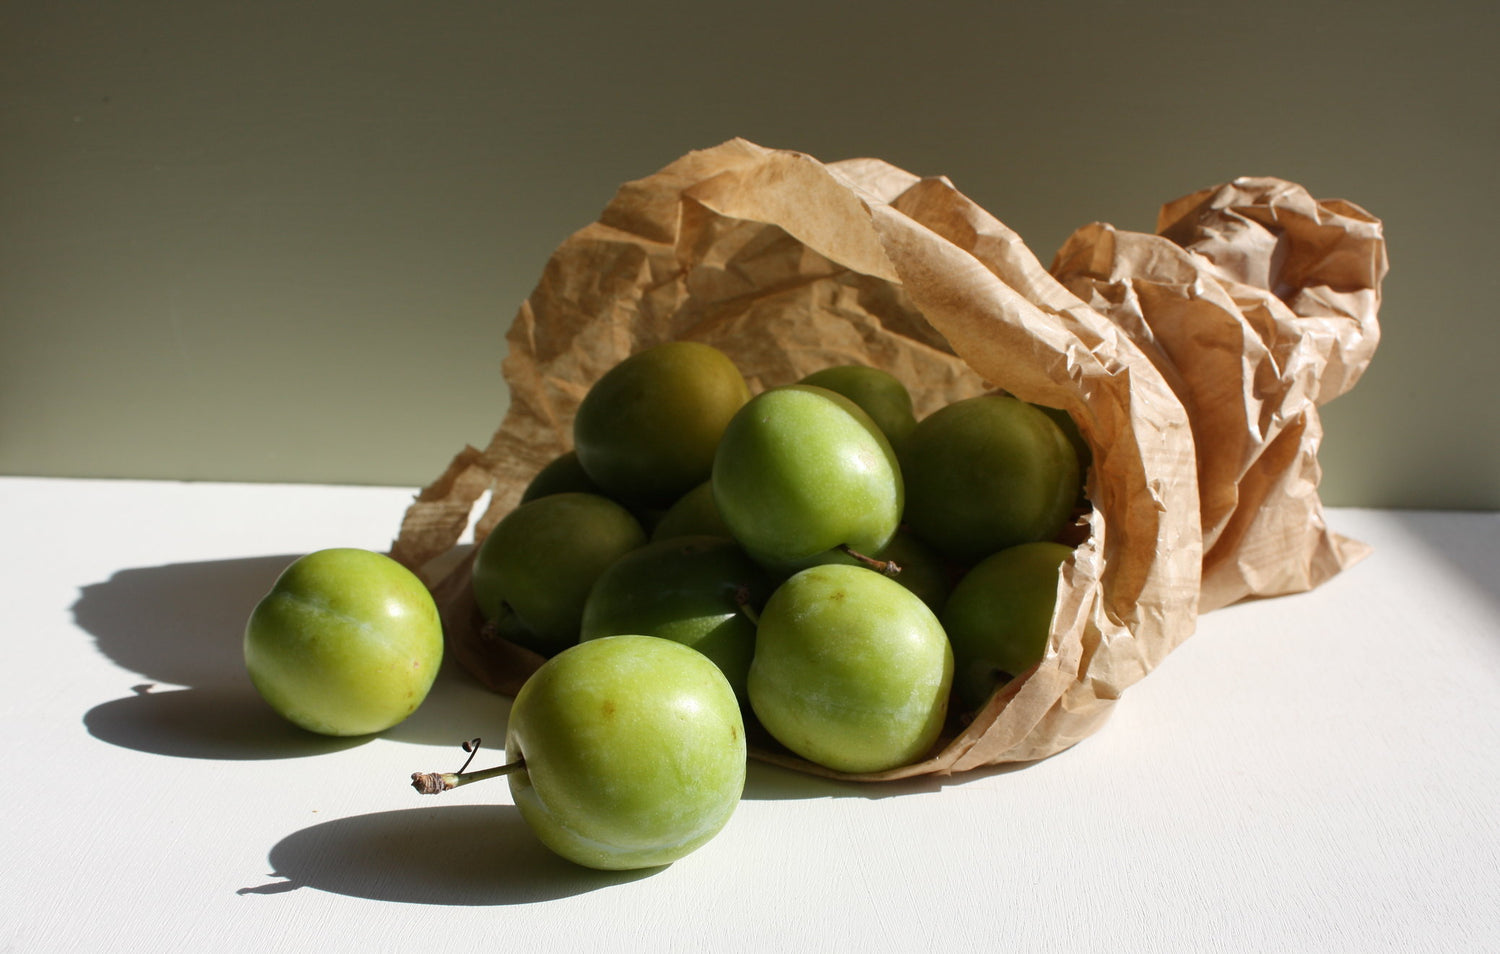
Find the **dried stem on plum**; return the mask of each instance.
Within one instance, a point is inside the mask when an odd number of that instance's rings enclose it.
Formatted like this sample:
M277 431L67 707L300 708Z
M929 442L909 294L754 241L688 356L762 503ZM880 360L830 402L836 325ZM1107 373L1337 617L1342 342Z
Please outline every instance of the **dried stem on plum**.
M480 738L474 738L463 743L462 748L470 754L457 773L426 773L416 772L411 775L412 787L421 794L437 794L471 782L502 776L525 768L525 759L519 759L488 769L472 772L466 771L480 745Z
M743 583L737 587L734 596L735 603L739 611L754 625L759 626L759 613L751 603L750 598L751 588L749 583Z
M872 557L856 551L846 544L841 544L836 548L864 566L888 577L895 578L901 573L902 567L893 560L884 560Z

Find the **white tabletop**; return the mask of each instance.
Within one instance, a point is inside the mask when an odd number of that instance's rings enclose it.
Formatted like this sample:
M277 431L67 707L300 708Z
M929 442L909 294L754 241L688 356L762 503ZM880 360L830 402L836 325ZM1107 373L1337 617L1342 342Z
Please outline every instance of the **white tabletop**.
M775 951L1500 951L1500 515L1332 510L1334 528L1375 545L1375 555L1313 593L1226 608L1201 618L1196 635L1125 696L1102 732L1055 758L1010 771L877 787L840 784L753 764L743 805L715 841L675 865L645 874L590 873L553 857L529 836L500 780L424 798L407 787L411 771L456 769L466 736L501 742L508 704L449 668L417 715L382 737L353 744L316 740L278 722L249 687L239 653L244 616L293 556L326 546L388 547L412 490L0 478L3 734L10 778L0 819L6 863L0 870L0 950L53 951Z

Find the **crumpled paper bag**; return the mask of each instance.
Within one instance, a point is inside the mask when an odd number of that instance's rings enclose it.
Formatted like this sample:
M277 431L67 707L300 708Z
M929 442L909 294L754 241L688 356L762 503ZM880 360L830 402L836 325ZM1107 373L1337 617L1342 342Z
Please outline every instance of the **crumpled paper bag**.
M477 542L514 506L531 475L571 445L571 416L591 383L626 355L669 339L697 339L727 352L756 392L832 364L865 363L889 370L909 386L919 417L951 401L997 389L1070 413L1093 450L1083 541L1063 567L1049 646L1040 664L1009 683L922 762L881 773L843 776L765 744L754 755L813 773L868 780L954 772L1053 755L1098 730L1118 697L1193 632L1198 612L1246 596L1306 590L1358 556L1360 547L1325 530L1316 493L1317 404L1352 386L1373 351L1384 250L1378 221L1348 203L1320 203L1278 180L1242 180L1167 205L1161 236L1138 236L1094 224L1073 235L1049 272L1016 234L941 178L921 178L873 158L823 164L808 156L736 140L689 155L620 189L601 215L558 247L508 333L503 370L512 404L487 448L465 448L408 509L391 553L428 579L442 608L450 647L464 667L492 688L510 695L542 660L525 649L485 635L467 585L472 556L454 548L472 520Z
M1200 611L1245 599L1309 590L1366 553L1365 546L1328 531L1317 492L1320 475L1316 453L1323 434L1316 407L1352 388L1371 359L1380 338L1377 319L1381 281L1387 266L1380 221L1345 201L1317 202L1301 187L1273 178L1245 178L1174 201L1160 211L1157 235L1131 234L1095 223L1071 235L1057 255L1051 270L1067 288L1119 325L1161 371L1187 410L1195 438L1205 556Z

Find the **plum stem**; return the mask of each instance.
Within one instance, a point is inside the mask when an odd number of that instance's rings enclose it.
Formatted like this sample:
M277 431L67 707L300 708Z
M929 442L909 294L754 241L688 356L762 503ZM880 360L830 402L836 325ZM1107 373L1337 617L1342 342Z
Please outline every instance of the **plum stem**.
M462 745L463 750L468 753L468 757L456 773L424 773L416 772L411 775L412 787L421 794L437 794L473 782L509 774L525 768L525 759L519 759L488 769L472 772L466 771L478 750L482 739L476 738L465 741Z
M750 584L742 583L735 589L734 600L739 610L748 618L752 625L759 626L759 614L750 603Z
M458 771L460 774L466 771L477 753L482 742L481 737L476 737L466 741L461 744L461 748L468 754L468 757Z
M841 544L836 548L861 564L888 577L895 578L901 573L902 567L893 560L883 560L868 556L855 550L847 544Z
M412 787L421 794L437 794L473 782L510 774L525 768L525 759L519 759L489 769L459 773L423 773L417 772L412 774Z

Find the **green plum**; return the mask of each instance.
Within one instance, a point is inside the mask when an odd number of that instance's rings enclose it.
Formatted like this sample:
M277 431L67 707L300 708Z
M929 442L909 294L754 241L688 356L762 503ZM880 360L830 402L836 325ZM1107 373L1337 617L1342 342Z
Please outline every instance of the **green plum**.
M948 404L920 422L905 445L903 461L907 490L906 520L912 531L950 560L969 565L999 550L1023 543L1056 537L1070 518L1081 487L1077 456L1059 426L1037 408L1010 396L986 395Z
M951 589L950 571L945 561L933 550L903 526L897 532L889 546L879 554L881 558L895 563L901 569L894 579L922 599L934 613L940 613Z
M822 562L864 566L883 572L921 598L934 613L940 613L951 588L951 574L947 564L937 553L904 527L900 527L886 548L868 556L874 559L860 559L840 551L831 551ZM889 569L883 564L894 564L895 570Z
M538 498L564 492L578 492L604 495L600 488L586 473L579 462L576 452L568 451L552 460L537 473L524 489L520 502L526 503Z
M884 549L874 555L878 561L894 562L898 569L891 578L913 592L936 613L941 613L953 583L948 565L936 550L924 543L912 532L901 526ZM849 562L850 558L841 553L834 562Z
M732 537L732 533L724 522L714 502L711 482L705 481L676 501L656 522L652 531L652 540L660 540L672 537L702 535Z
M570 492L587 493L608 498L608 494L594 482L583 469L575 451L569 451L553 459L536 474L524 490L519 503L528 503L541 497ZM657 509L641 507L626 507L649 534L663 512Z
M598 495L570 492L545 496L521 505L501 519L477 550L472 571L472 591L481 614L507 638L547 657L577 641L585 599L598 576L619 557L647 543L647 536L635 517L617 503Z
M664 508L709 477L716 446L731 417L750 399L749 389L741 373L724 353L706 344L677 340L636 353L608 370L587 392L576 413L573 423L575 451L585 472L611 497L634 508Z
M763 570L731 539L708 536L689 536L659 540L623 556L602 573L593 586L584 607L580 638L584 641L612 635L639 634L665 638L688 645L710 658L723 672L743 704L746 698L745 682L755 643L754 615L764 604L773 586Z
M899 448L916 425L912 399L908 390L894 375L877 368L860 365L841 365L823 369L806 376L798 383L823 387L844 395L861 407L884 433L893 446Z
M1082 435L1073 417L1064 410L1043 405L1033 404L1036 408L1044 413L1058 426L1073 449L1077 458L1081 478L1092 462L1092 450Z
M1073 553L1070 547L1048 541L1023 544L1003 550L978 563L956 585L940 618L953 648L955 663L955 697L967 711L981 707L997 686L1030 669L1042 659L1049 639L1061 565Z
M277 712L303 729L330 736L358 736L382 731L404 720L423 702L440 667L443 649L442 627L435 603L426 586L410 571L387 556L363 549L335 548L314 552L293 561L250 615L243 638L244 661L254 687Z
M917 761L933 747L944 724L953 672L953 655L938 619L918 596L882 574L860 567L829 563L800 571L775 590L761 614L747 686L753 711L767 731L790 750L811 761L836 770L854 773L878 772Z
M1073 449L1077 458L1080 478L1077 495L1074 504L1075 508L1087 508L1089 504L1085 483L1093 458L1092 449L1083 436L1076 422L1069 413L1060 409L1039 405L1034 405L1056 423Z
M787 574L822 561L831 549L845 547L864 554L878 553L888 545L900 524L904 497L902 472L889 442L865 412L843 395L815 386L791 385L771 389L756 396L736 415L723 435L714 461L712 483L714 501L725 524L749 554L774 573Z
M519 690L509 716L505 744L508 760L524 760L524 766L508 775L514 804L541 841L558 854L581 865L601 869L632 869L667 865L705 844L727 824L743 792L747 757L743 720L735 695L722 673L706 656L678 642L631 633L583 642L548 660Z

